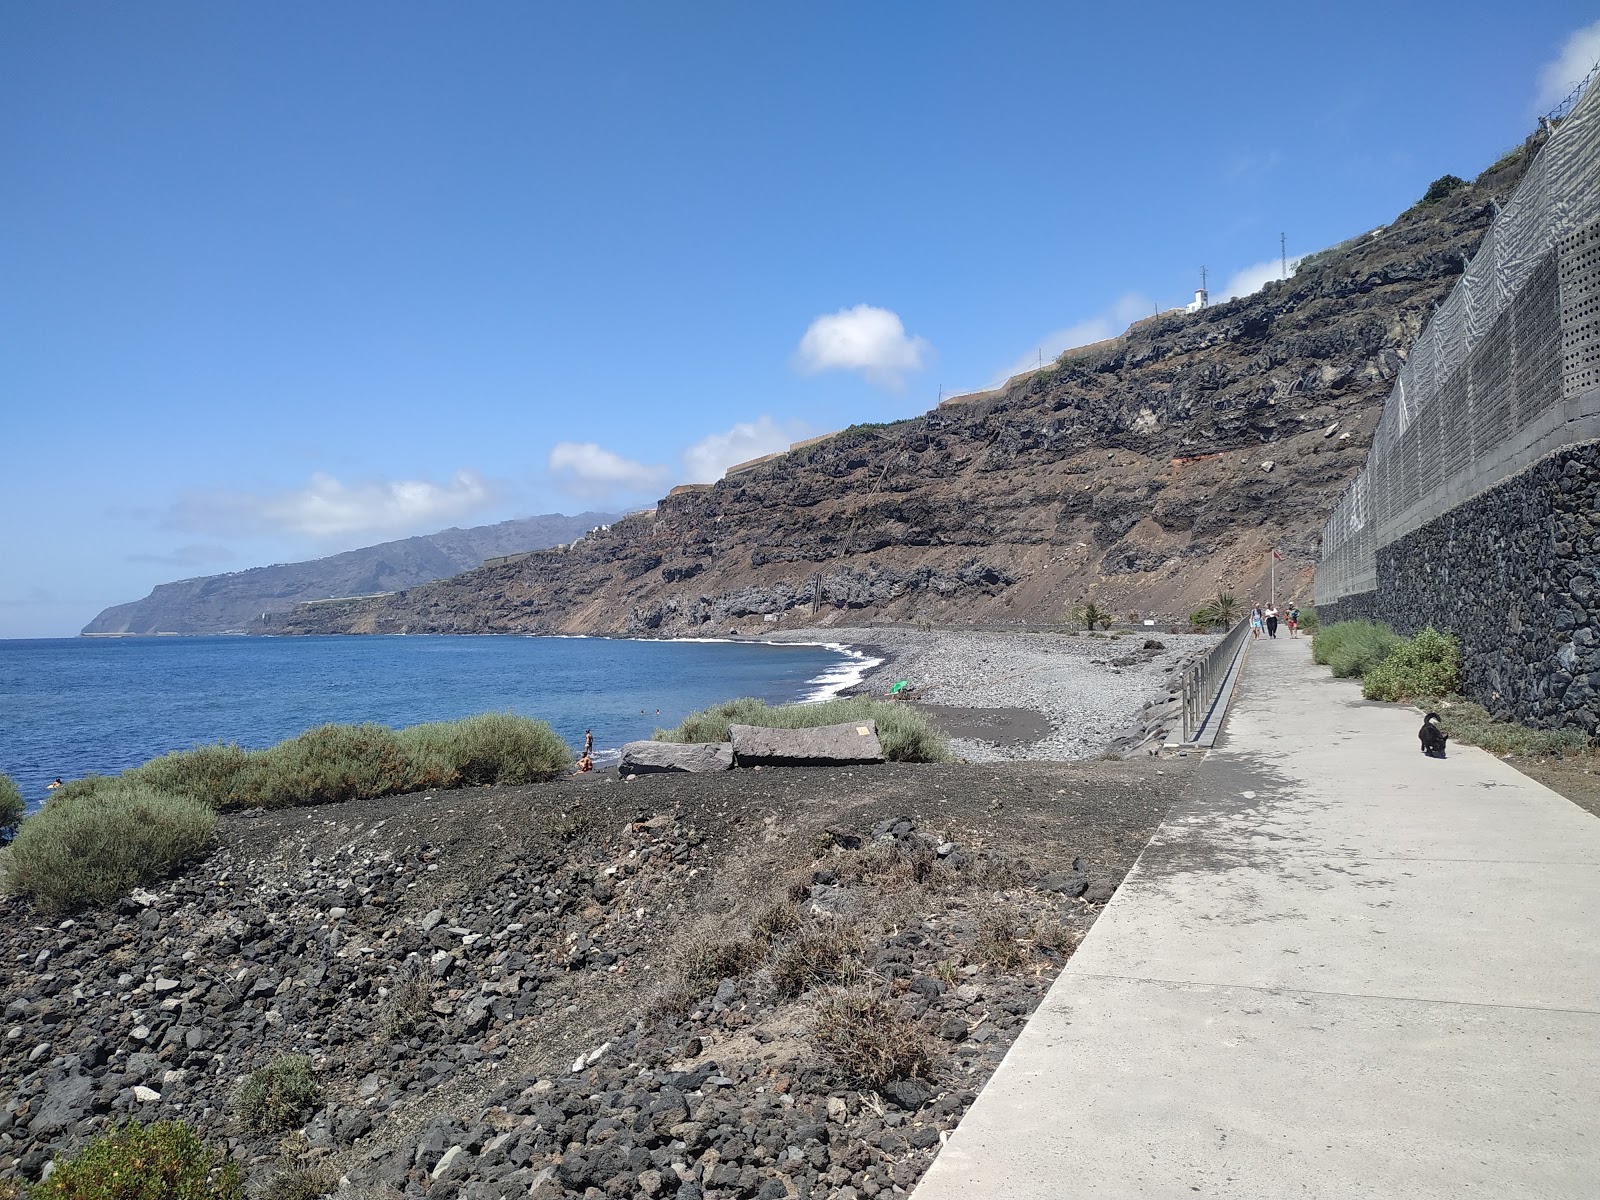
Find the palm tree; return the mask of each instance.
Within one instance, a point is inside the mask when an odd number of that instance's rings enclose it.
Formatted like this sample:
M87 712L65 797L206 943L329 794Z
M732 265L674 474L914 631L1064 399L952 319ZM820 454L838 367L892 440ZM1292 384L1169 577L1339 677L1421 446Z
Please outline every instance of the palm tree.
M1092 632L1096 627L1109 628L1113 618L1112 613L1091 601L1085 601L1074 607L1071 614L1073 620Z
M1243 614L1242 603L1235 596L1222 592L1219 588L1218 594L1209 601L1209 606L1215 615L1217 622L1224 626L1232 626Z

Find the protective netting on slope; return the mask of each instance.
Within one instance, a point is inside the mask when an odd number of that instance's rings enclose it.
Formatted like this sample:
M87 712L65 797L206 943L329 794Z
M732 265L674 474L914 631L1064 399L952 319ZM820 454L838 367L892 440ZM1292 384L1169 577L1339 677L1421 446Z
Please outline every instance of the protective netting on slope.
M1366 466L1338 502L1325 525L1315 589L1318 604L1376 587L1376 550L1414 527L1418 517L1482 491L1525 465L1514 457L1518 447L1550 426L1552 409L1600 386L1600 86L1589 86L1555 127L1489 230L1462 278L1429 320L1396 380L1373 438Z

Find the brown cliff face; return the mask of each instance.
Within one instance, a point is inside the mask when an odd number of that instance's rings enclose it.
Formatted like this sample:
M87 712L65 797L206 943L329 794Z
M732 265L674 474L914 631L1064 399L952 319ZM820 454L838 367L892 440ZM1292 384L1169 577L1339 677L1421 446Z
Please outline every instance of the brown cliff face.
M790 626L916 620L999 623L1053 621L1083 598L1124 613L1180 620L1221 586L1247 599L1265 598L1270 548L1279 547L1278 598L1307 602L1322 521L1359 466L1396 371L1432 307L1447 293L1521 168L1515 162L1378 230L1309 259L1292 277L1238 301L1144 320L1109 342L1068 352L1049 368L894 425L849 429L708 487L677 489L649 516L630 517L569 547L372 600L304 607L272 618L266 632L714 634L770 628L768 613Z

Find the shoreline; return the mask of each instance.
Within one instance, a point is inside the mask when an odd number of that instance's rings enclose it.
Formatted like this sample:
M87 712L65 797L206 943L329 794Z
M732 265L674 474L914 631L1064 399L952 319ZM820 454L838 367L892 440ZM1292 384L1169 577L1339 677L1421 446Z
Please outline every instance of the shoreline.
M952 750L969 762L1032 761L1077 761L1109 753L1130 753L1154 738L1184 667L1217 642L1217 635L1138 630L1099 634L863 627L774 631L759 640L775 643L841 645L878 661L847 694L864 694L881 700L895 681L907 679L912 703L928 706L937 723L952 736ZM1033 738L1039 722L1049 731Z

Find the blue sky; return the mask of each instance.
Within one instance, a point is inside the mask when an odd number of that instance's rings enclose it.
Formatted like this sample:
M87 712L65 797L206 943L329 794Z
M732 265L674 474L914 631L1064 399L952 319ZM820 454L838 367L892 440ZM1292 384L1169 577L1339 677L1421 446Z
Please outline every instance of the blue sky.
M1389 220L1446 171L1470 177L1515 143L1600 53L1597 13L1573 3L1394 5L749 4L81 3L12 3L0 11L0 446L0 637L70 636L97 612L172 579L315 556L398 536L534 513L646 505L667 488L812 433L909 415L1152 311L1187 301L1207 265L1214 296L1272 276L1282 230L1293 258Z

